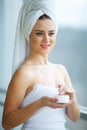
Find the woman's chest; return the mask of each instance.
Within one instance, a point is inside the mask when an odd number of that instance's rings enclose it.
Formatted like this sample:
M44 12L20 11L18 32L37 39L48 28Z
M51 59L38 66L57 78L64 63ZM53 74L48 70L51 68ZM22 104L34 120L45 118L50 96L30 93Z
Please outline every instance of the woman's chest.
M35 84L42 83L44 84L45 83L48 85L58 85L59 83L59 85L63 83L64 81L64 77L62 73L60 73L62 72L54 68L40 68L38 69L37 69L32 72L33 74L33 79L35 83Z

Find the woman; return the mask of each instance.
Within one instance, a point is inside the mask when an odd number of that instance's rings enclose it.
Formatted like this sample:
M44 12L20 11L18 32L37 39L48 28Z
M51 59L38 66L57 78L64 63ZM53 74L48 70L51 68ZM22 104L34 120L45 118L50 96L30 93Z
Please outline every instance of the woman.
M19 16L17 29L15 49L14 57L14 61L13 68L15 71L9 84L6 98L4 108L2 123L5 130L9 130L23 123L24 123L22 129L23 130L45 130L43 129L50 130L66 130L65 125L66 120L64 115L66 114L72 121L76 121L79 118L80 114L79 109L76 98L74 89L73 88L68 74L64 66L58 64L54 64L48 61L48 56L50 51L51 51L55 44L57 29L56 22L53 9L54 9L54 0L50 0L46 1L45 0L39 1L40 0L31 1L33 0L29 0L24 3L24 4L21 9ZM58 103L58 99L56 97L58 94L63 95L69 95L69 102L64 104ZM27 54L23 54L26 53L26 46L30 48L27 58L25 58ZM20 51L20 54L19 52L15 51ZM22 46L23 48L19 47Z

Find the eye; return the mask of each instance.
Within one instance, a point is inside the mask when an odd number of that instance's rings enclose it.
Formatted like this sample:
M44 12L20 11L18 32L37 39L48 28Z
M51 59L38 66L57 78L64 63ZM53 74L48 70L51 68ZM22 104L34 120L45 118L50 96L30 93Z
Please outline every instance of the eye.
M49 35L50 36L54 36L56 34L54 32L50 32Z
M38 36L42 36L44 34L41 32L37 32L36 35Z

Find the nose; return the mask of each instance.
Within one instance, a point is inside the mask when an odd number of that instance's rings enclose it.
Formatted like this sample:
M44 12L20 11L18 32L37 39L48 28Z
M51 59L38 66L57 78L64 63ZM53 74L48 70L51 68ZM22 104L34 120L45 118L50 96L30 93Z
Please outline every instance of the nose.
M44 34L44 41L47 43L49 43L50 39L48 34Z

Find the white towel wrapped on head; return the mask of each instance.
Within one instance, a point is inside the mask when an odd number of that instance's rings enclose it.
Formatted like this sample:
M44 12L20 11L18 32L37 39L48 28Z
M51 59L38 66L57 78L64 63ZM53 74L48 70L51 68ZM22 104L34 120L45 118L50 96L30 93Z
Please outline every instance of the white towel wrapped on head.
M23 62L29 53L29 36L33 28L40 16L42 16L44 14L48 15L55 24L56 25L56 29L57 31L57 26L55 12L55 0L25 0L25 1L20 10L18 19L17 24L16 32L15 41L14 47L13 62L12 71L14 72Z

